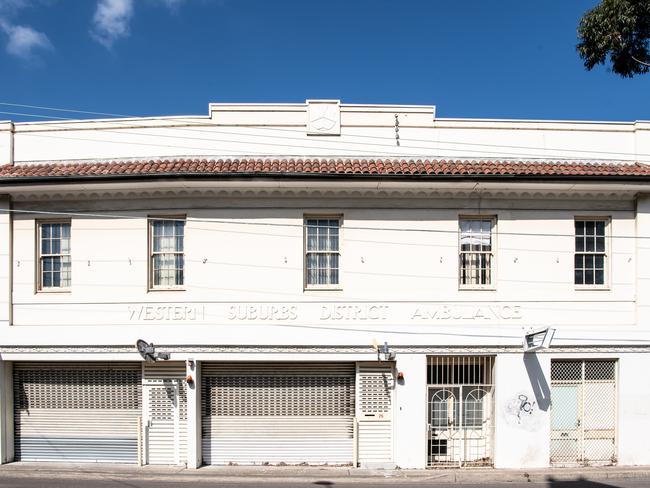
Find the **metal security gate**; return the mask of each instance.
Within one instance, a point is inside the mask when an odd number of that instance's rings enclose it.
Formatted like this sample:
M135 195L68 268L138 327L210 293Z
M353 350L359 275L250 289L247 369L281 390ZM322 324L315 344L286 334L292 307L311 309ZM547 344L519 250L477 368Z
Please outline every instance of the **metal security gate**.
M394 467L393 456L393 448L392 399L394 388L394 363L390 362L359 363L357 371L358 390L357 401L358 461L361 467Z
M350 363L341 364L319 363L205 363L202 367L202 404L203 460L207 464L351 464L354 456L355 365Z
M493 356L436 356L428 358L427 376L428 390L428 414L427 457L428 467L445 466L490 466L493 462L493 413L494 407Z
M185 375L186 367L184 362L166 362L162 363L144 363L144 404L143 413L145 440L145 463L157 465L187 465L187 440L188 436L187 419L187 385L185 381Z
M15 446L15 459L22 461L128 462L136 463L138 454L138 421L141 414L141 367L139 363L14 363L13 375Z
M552 465L600 465L616 463L616 425L617 411L616 360L590 360L586 361L551 361L551 431L550 460Z

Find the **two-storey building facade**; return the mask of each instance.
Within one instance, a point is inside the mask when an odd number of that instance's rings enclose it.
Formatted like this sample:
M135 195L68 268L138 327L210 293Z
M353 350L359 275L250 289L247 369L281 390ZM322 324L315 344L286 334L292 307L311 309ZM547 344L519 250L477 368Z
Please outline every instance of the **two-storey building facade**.
M650 366L650 169L650 124L439 119L433 107L347 105L323 99L297 105L211 104L208 116L139 118L0 124L0 449L3 461L24 460L127 462L145 464L321 464L415 468L443 466L535 467L586 464L650 464L649 391L643 376ZM545 348L524 351L525 336L531 331L547 332ZM139 339L154 345L147 362L135 345Z

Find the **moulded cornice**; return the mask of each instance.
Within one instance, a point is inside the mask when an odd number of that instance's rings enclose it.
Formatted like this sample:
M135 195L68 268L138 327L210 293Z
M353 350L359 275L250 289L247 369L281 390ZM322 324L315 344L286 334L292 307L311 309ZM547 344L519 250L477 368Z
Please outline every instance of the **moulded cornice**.
M111 200L156 199L200 199L204 198L251 199L340 199L363 200L370 198L385 200L426 200L430 199L441 200L538 200L591 201L631 201L635 197L635 192L598 190L581 191L551 190L536 191L524 190L453 190L442 188L423 189L419 188L390 189L352 188L327 189L293 188L251 188L247 189L235 188L181 188L148 189L92 190L87 189L56 191L13 191L11 195L14 202L99 201Z

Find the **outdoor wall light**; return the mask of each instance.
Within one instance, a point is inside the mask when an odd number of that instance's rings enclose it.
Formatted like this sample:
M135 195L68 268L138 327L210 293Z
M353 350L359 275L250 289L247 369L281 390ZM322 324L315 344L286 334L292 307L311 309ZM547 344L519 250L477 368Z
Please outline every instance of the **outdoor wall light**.
M543 328L531 328L524 334L523 346L524 352L532 352L541 349L550 347L555 331L555 329L548 327Z
M144 360L148 362L154 362L159 359L164 360L170 360L170 354L163 352L156 352L155 347L153 343L150 344L145 341L139 338L136 343L136 347L138 351Z
M194 383L194 379L193 379L192 375L187 375L186 378L186 382L191 385Z
M384 344L378 347L377 350L378 360L383 361L381 360L387 361L392 360L395 358L396 354L393 350L392 352L389 347L387 342L384 342Z

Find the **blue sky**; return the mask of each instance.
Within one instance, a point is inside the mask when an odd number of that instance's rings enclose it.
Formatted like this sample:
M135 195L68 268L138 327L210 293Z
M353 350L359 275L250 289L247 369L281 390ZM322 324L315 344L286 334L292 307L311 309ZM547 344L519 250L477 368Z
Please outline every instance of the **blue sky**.
M575 51L577 23L583 12L597 4L597 0L501 0L497 1L385 0L0 0L0 102L18 103L137 115L206 114L208 102L301 102L308 98L337 98L346 103L436 104L439 117L629 120L650 120L650 75L624 80L602 68L587 73ZM24 117L0 114L0 119L29 120ZM0 111L27 112L23 109L0 106ZM47 114L42 109L30 113Z

